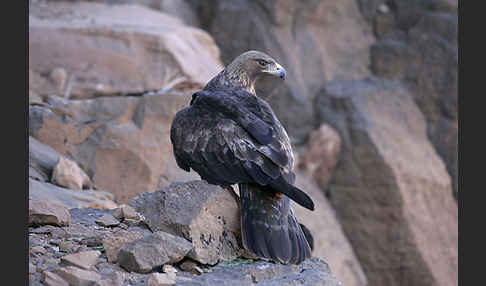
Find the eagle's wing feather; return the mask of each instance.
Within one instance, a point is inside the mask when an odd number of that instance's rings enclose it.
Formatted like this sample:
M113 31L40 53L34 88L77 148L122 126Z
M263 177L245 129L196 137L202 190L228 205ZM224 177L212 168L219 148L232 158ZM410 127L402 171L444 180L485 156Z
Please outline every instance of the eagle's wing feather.
M234 120L239 124L257 140L261 145L269 144L272 140L273 131L271 126L266 123L256 115L248 110L245 106L243 106L232 96L228 96L228 92L212 92L203 90L196 93L193 97L192 104L198 106L207 108L211 110L217 111Z
M246 182L250 183L255 182L261 185L270 185L305 207L310 209L314 207L312 201L304 192L293 186L293 173L287 169L288 157L278 137L274 134L271 122L265 122L243 105L241 100L237 100L229 94L223 95L219 93L206 91L200 93L193 101L191 107L179 112L174 119L171 131L171 138L177 162L183 168L189 166L193 169L205 180L212 184L225 185ZM272 134L270 140L265 139L268 134ZM261 143L263 139L268 141L267 145Z
M288 164L291 156L290 143L284 129L273 112L268 103L243 90L207 91L203 90L194 94L191 103L197 106L203 106L212 110L220 112L237 123L256 139L255 145L257 150L276 164L282 167L292 168ZM287 150L284 146L288 146Z

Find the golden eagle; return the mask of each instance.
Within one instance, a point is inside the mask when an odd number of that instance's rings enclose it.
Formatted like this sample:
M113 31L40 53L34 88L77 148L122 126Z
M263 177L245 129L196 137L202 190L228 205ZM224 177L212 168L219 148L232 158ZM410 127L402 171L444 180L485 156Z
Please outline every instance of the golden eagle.
M172 123L170 136L176 161L179 167L187 171L191 168L209 183L229 188L237 183L239 187L241 206L241 227L243 246L258 256L282 263L299 264L312 255L309 243L290 206L290 198L307 209L314 210L314 203L308 195L294 186L295 176L292 170L294 161L290 143L287 133L266 101L256 96L254 84L265 73L285 79L286 70L272 58L264 53L256 51L248 51L235 58L233 62L207 83L203 90L193 93L190 105L177 113Z

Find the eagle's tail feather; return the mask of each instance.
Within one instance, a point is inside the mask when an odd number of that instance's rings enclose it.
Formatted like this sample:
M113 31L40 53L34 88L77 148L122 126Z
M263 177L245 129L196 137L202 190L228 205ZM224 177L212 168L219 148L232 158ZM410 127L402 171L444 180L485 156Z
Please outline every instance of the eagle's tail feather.
M242 238L244 247L254 253L256 256L270 259L285 264L299 264L307 258L311 258L311 249L305 235L296 219L290 206L290 200L287 196L275 197L269 196L269 190L263 190L269 186L263 187L257 184L240 183L239 185L241 204L241 224Z

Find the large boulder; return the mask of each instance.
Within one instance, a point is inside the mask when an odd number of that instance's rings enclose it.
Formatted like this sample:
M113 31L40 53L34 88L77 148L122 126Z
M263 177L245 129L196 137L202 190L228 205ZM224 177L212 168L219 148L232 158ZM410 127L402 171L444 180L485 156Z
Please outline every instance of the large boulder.
M160 187L166 186L173 180L183 180L199 178L194 172L188 173L179 168L176 164L172 151L172 147L169 136L171 122L177 111L186 106L190 99L190 95L182 95L178 93L164 93L166 94L145 95L137 97L104 97L82 100L66 100L49 97L46 106L30 106L29 111L29 135L50 146L62 155L71 157L87 172L96 188L113 193L117 202L125 203L136 195L142 192L152 191Z
M214 0L204 2L192 1L200 13L202 27L208 30L214 38L221 50L221 58L226 65L238 55L248 50L261 50L273 57L287 69L287 75L285 83L278 79L267 78L256 84L257 94L268 99L282 123L287 129L292 140L297 143L305 139L314 126L312 99L323 82L337 78L359 78L369 74L369 47L374 41L371 29L362 17L356 2L352 0L330 1L291 1L287 0L275 1L260 0L256 1L224 0Z
M337 80L323 86L316 100L316 111L321 121L333 126L339 133L342 140L342 153L329 187L330 200L347 235L361 263L370 285L458 285L458 208L452 196L451 180L444 163L428 140L426 121L407 89L397 81L375 79L371 78L353 81Z
M174 180L197 179L197 175L180 170L175 163L169 138L170 124L175 113L189 103L191 91L202 86L223 67L219 59L219 50L210 36L204 31L187 26L180 20L148 8L136 5L112 5L99 3L41 1L29 4L29 135L64 156L74 161L87 173L95 188L113 192L116 201L123 203L139 193L153 190L167 185ZM32 179L48 181L51 171L32 163L29 169Z
M219 50L210 36L202 30L185 25L181 20L166 14L138 5L108 5L99 3L45 1L29 4L29 89L40 95L54 94L72 98L88 98L107 94L111 95L133 93L149 90L169 89L173 87L188 88L199 88L222 69L219 59Z
M239 256L241 250L239 210L238 198L236 194L215 185L211 185L202 180L173 184L160 190L150 193L143 193L135 197L129 204L145 217L144 221L152 231L163 231L175 235L183 237L192 242L194 247L187 256L204 264L215 264L221 260L230 260Z
M417 104L424 115L427 123L427 134L436 150L446 164L447 169L452 179L454 195L457 200L458 190L458 113L457 109L458 91L458 29L457 0L442 0L410 1L396 0L387 2L392 8L387 13L379 12L371 2L377 2L370 0L360 0L367 19L373 24L377 40L370 50L371 68L374 74L381 77L399 79L410 89Z

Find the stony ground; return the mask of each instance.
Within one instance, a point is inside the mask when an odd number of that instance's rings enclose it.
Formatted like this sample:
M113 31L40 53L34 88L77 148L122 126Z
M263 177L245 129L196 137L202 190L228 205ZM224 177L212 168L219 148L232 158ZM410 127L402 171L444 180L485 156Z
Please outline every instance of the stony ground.
M230 261L223 261L214 266L208 265L202 265L189 259L185 258L175 263L156 266L147 273L130 272L125 270L126 265L121 265L116 261L111 261L111 256L114 249L122 244L110 243L113 238L148 237L153 234L142 220L127 223L125 218L117 219L120 215L116 210L102 210L90 208L74 208L69 210L70 217L68 226L42 225L29 227L29 285L252 285L256 283L260 285L340 285L331 275L327 263L315 257L298 266L292 265L282 265L264 261L240 258Z

